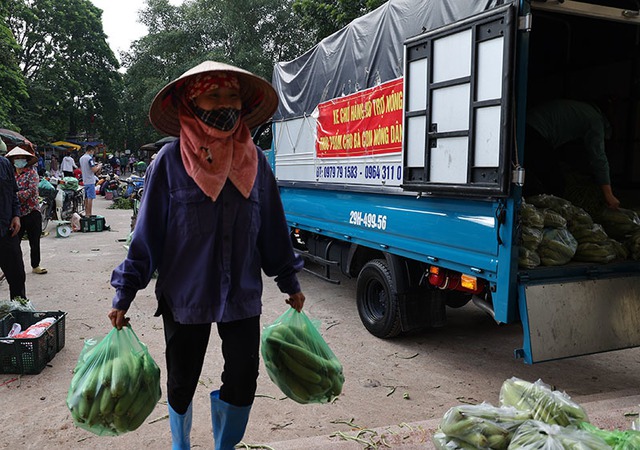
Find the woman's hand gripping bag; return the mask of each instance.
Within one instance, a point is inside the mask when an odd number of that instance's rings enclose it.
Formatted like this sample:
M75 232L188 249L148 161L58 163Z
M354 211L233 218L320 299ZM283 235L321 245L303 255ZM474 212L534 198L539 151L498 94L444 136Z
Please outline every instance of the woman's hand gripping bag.
M160 377L160 370L144 345L128 325L120 330L114 328L97 344L94 339L86 341L75 368L67 398L67 404L76 425L97 435L118 435L137 429L152 412L161 396Z
M344 380L342 366L323 338L304 312L298 312L294 309L290 308L272 324L263 330L261 352L268 375L287 397L301 404L330 402L341 393Z

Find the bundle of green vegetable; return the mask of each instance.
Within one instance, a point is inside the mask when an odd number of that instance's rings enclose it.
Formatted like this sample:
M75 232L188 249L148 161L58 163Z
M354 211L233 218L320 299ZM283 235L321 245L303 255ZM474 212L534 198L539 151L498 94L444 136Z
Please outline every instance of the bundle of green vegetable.
M527 411L520 411L512 407L496 407L487 403L476 405L462 405L451 408L445 413L438 430L442 433L437 438L440 448L451 448L453 444L463 448L469 446L476 448L506 450L516 429L525 421L531 419L531 413Z
M553 389L540 380L532 383L513 377L503 383L500 393L500 407L495 407L485 403L478 405L463 405L451 408L445 414L436 433L432 438L437 450L636 450L640 449L640 432L633 429L624 431L602 430L589 423L586 412L565 393ZM635 426L640 427L640 422Z
M160 379L160 370L148 351L145 345L141 343L131 328L127 326L120 330L113 328L109 334L96 345L93 340L87 342L78 360L67 396L67 405L77 426L99 435L118 435L137 429L152 412L161 396Z
M261 350L267 373L272 381L276 384L287 397L301 404L329 402L341 393L344 381L342 366L322 337L305 314L290 308L263 332Z
M9 300L0 300L0 319L7 315L12 311L35 311L35 309L30 301L30 300L20 297L16 297Z

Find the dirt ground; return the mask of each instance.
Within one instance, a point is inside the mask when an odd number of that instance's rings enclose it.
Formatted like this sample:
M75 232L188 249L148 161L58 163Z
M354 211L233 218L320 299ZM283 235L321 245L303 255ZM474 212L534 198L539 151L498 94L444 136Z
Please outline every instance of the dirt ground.
M288 449L433 448L430 438L442 415L452 406L485 401L497 405L500 387L505 379L515 376L531 381L540 379L565 391L585 408L593 424L608 428L626 429L639 412L640 348L529 366L513 358L513 350L521 344L522 330L518 325L496 325L489 317L472 306L450 311L447 328L382 341L367 333L356 314L354 280L343 280L339 286L327 283L305 272L299 276L308 300L304 311L320 323L320 331L342 363L346 379L342 395L331 404L300 405L286 398L261 370L256 398L244 442L256 448ZM111 230L97 233L73 233L69 238L57 238L52 224L42 242L42 265L50 271L45 276L27 272L27 294L39 311L66 311L66 345L39 375L0 374L0 407L4 420L0 449L90 449L171 448L165 396L139 430L117 437L99 437L74 426L65 402L72 371L86 338L102 338L111 328L106 317L114 290L109 285L111 271L126 255L122 242L128 235L131 211L106 209L111 202L98 197L93 212L104 216ZM212 333L209 351L194 401L192 448L213 448L208 393L218 388L222 362L216 333ZM162 370L162 386L165 382L162 321L155 317L154 281L138 295L130 310L131 324ZM268 325L287 309L283 299L272 280L265 279L263 325ZM6 282L0 285L0 298L9 297ZM28 243L24 241L25 266L29 268Z

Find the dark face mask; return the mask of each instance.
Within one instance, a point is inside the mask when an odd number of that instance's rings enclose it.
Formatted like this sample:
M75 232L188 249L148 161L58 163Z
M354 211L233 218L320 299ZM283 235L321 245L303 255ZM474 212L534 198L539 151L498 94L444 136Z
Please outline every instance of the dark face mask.
M210 110L205 110L200 108L193 103L191 107L194 113L202 122L211 127L224 131L228 131L233 129L240 116L240 110L230 108L226 108Z

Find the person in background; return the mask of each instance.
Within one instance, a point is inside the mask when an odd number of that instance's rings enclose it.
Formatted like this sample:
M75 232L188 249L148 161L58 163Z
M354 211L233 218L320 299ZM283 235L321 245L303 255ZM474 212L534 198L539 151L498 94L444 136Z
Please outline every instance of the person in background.
M40 242L42 231L42 216L39 207L39 177L36 171L37 157L33 154L19 147L16 147L5 155L12 163L15 168L15 177L18 188L17 193L20 205L20 215L21 227L17 237L21 241L26 232L30 248L30 257L32 272L38 274L46 274L48 270L40 266L41 259Z
M59 163L57 158L55 154L51 154L50 167L50 173L55 176L58 173L59 169Z
M113 154L109 156L107 160L108 162L111 166L114 174L119 175L120 175L120 161L118 157Z
M126 154L122 154L120 158L120 168L121 166L122 175L125 175L127 171L127 167L129 163L129 159L127 155Z
M546 193L563 196L564 186L564 174L558 163L561 153L567 144L577 142L582 145L585 158L594 181L601 188L607 207L617 209L621 203L612 192L608 159L605 152L605 141L611 137L611 127L608 120L599 108L593 104L581 101L562 99L557 99L542 103L529 109L527 113L525 145L528 149L527 154L532 155L531 162L525 162L531 170L532 184L539 183L535 191L529 191L525 182L525 195L536 193ZM571 161L571 165L576 165L582 161Z
M137 161L134 155L130 155L130 156L128 159L128 168L130 173L133 173L134 169L134 165L136 162Z
M61 169L65 177L73 177L74 175L73 171L78 167L75 162L69 151L67 152L63 158L60 169Z
M15 178L13 165L4 155L7 149L6 145L0 138L0 268L9 285L11 299L18 297L27 298L25 284L26 277L24 269L23 257L18 236L21 227L20 216L20 205L17 194L18 189Z
M102 164L97 164L93 158L95 151L95 147L91 145L88 145L84 154L80 159L80 165L82 173L82 178L86 196L85 207L85 216L92 216L92 207L93 201L96 197L95 182L96 184L96 174L102 169Z
M38 158L37 167L38 167L37 172L39 176L44 176L45 170L46 172L45 165L45 161L44 152L39 152L37 158Z
M277 94L269 82L240 68L206 60L163 88L154 99L150 111L150 121L160 132L181 138L164 146L147 170L144 195L127 257L112 273L111 284L116 290L109 317L113 326L121 328L127 324L126 314L138 290L145 288L157 269L156 295L158 302L157 315L162 315L165 336L169 419L174 449L189 449L192 417L192 400L200 377L213 323L217 326L224 363L221 388L209 393L215 449L231 450L243 438L256 391L259 361L262 272L274 277L279 289L288 296L286 302L299 312L305 300L296 275L303 265L302 259L294 253L275 177L263 153L252 141L250 129L268 121L278 105Z

